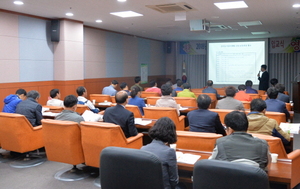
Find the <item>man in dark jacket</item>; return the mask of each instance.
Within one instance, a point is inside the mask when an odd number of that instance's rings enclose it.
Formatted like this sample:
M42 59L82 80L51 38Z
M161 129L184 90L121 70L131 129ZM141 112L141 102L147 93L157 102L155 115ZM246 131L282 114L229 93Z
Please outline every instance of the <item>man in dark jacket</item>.
M267 91L267 90L269 87L269 73L266 71L267 67L266 65L261 65L261 72L263 72L260 78L260 73L257 74L259 82L260 80L259 85L259 90L262 90Z

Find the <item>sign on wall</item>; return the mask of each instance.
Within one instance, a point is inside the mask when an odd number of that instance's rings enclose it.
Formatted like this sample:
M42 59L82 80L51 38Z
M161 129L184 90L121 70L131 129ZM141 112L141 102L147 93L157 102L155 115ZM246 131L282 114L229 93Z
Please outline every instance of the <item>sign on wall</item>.
M187 41L183 42L180 42L179 45L179 52L180 54L197 55L202 54L206 54L207 45L206 41Z
M300 37L295 37L293 38L271 38L270 41L270 53L289 53L300 52Z

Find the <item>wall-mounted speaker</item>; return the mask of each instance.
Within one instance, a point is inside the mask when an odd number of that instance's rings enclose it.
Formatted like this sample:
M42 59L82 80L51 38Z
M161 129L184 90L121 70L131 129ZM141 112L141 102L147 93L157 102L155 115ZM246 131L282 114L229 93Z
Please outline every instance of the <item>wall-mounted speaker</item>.
M51 20L51 41L54 42L59 42L60 38L60 20Z

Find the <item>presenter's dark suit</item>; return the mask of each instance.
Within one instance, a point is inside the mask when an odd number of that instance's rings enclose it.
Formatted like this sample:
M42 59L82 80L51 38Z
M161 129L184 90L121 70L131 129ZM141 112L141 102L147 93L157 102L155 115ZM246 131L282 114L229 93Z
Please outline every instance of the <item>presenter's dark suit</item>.
M218 113L210 111L206 109L199 109L189 112L187 115L189 123L190 129L190 131L199 132L207 132L221 134L225 136L226 135L225 132L224 128L220 121L220 119Z
M120 125L120 126L122 129L126 138L133 136L135 136L138 134L134 121L134 117L133 113L127 110L121 105L117 104L116 106L112 107L106 109L103 118L104 122L114 123L115 124Z
M267 90L269 87L269 73L266 71L264 71L261 77L258 77L259 82L260 80L259 85L259 90L262 90L267 91Z
M278 112L285 113L286 115L286 119L289 119L290 117L290 115L286 108L286 107L285 103L279 100L275 99L269 99L265 100L267 106L266 111Z

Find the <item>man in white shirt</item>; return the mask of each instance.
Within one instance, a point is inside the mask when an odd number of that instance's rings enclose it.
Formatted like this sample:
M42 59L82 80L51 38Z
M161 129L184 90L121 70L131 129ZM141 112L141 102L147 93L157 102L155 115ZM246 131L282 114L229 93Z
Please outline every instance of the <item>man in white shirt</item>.
M87 99L86 100L87 95L87 91L85 87L81 86L77 88L76 91L78 95L77 100L78 98L78 104L80 104L87 105L91 111L95 113L99 113L99 109L97 108L95 108L95 107L91 101Z
M50 92L50 97L53 98L47 101L47 106L59 106L64 107L63 102L64 101L60 100L61 95L60 94L59 89L52 89Z

